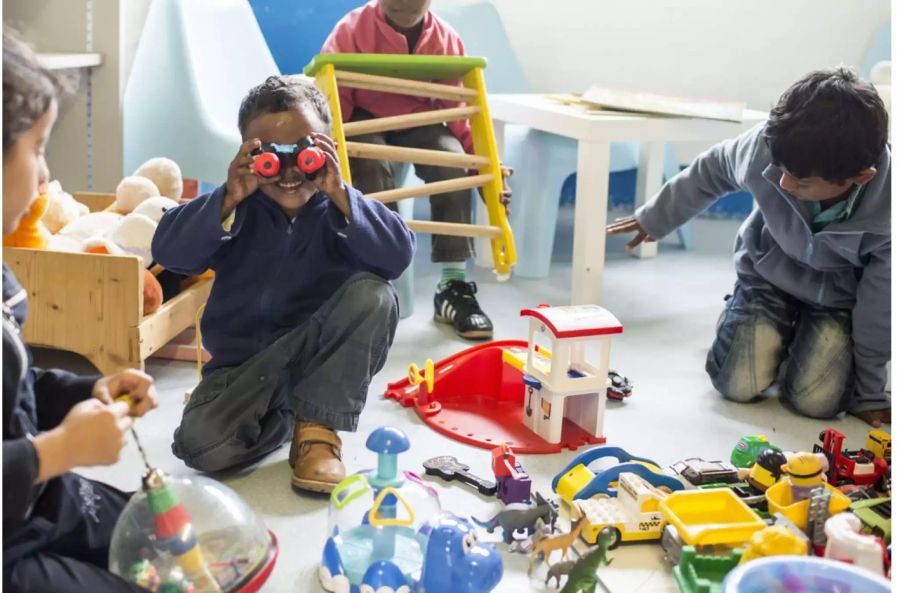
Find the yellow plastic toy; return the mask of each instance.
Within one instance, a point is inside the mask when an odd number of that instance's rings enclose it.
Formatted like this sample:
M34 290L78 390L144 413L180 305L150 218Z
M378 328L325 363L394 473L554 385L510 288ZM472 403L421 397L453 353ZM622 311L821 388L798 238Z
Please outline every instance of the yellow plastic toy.
M27 213L21 220L16 230L3 238L3 246L10 247L37 249L46 249L51 235L41 220L49 205L49 199L47 193L41 193L31 204Z
M743 469L739 471L739 476L744 479L759 492L763 492L776 483L781 476L783 470L781 469L786 462L786 458L782 452L773 450L769 450L760 454L755 463L747 470Z
M773 515L777 512L781 513L801 530L807 530L810 501L808 499L795 500L789 480L783 480L766 490L765 494L768 504L768 512ZM828 509L828 515L831 516L850 507L851 500L839 490L824 481L820 486L826 488L830 494Z
M872 452L878 457L882 459L889 464L891 463L891 435L880 429L873 429L868 432L866 442L864 448Z
M793 499L797 501L807 498L812 490L825 484L827 480L825 473L827 467L826 462L822 455L811 453L797 453L788 457L788 462L781 467L786 480L789 484Z
M426 359L424 369L421 371L415 363L411 363L408 367L408 379L410 384L416 386L424 382L426 385L427 393L432 393L434 388L434 383L435 369L433 359Z
M783 525L773 525L765 528L753 534L748 542L739 562L741 564L757 558L780 555L793 555L804 556L808 554L809 544L807 539Z
M332 136L336 139L344 181L352 184L348 157L374 159L466 169L475 173L450 180L378 192L367 197L389 203L409 198L432 196L472 188L482 188L488 216L488 225L465 224L415 220L406 221L409 228L417 232L490 239L495 271L499 280L507 280L516 261L516 250L511 228L500 198L503 188L501 165L489 109L483 71L487 64L485 58L471 57L378 54L322 54L314 57L304 70L305 75L315 77L317 86L327 98L333 117ZM441 151L379 145L352 141L354 136L448 122L467 119L471 122L475 155L458 154ZM427 97L459 102L459 107L353 122L342 123L339 87ZM460 86L431 82L461 80Z
M687 490L672 493L660 502L660 508L666 521L672 525L686 544L694 546L723 545L738 547L748 541L754 533L766 527L765 522L730 489L724 488L711 489Z

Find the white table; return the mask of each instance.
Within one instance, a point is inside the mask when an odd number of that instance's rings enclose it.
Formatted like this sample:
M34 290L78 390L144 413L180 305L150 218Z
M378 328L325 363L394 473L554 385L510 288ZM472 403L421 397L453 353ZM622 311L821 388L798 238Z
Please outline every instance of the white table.
M544 94L489 94L489 106L499 149L502 156L505 124L517 124L578 140L578 146L571 298L573 304L601 303L602 273L604 267L610 154L610 145L614 142L642 142L636 195L636 208L659 191L663 174L665 142L704 141L710 144L736 136L767 117L767 112L747 110L741 123L595 110L576 104L566 104ZM645 243L634 252L639 257L653 257L656 253L656 243Z

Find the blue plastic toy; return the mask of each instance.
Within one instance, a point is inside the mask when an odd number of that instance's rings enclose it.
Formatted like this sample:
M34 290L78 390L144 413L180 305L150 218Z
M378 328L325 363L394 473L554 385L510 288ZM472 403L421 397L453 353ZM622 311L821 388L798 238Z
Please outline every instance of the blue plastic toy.
M373 431L366 443L368 449L378 454L378 469L360 472L349 477L336 487L332 494L329 512L331 536L326 543L319 572L320 582L325 590L358 593L365 584L372 591L381 591L380 587L388 587L392 592L407 586L406 591L421 593L487 593L498 583L502 574L502 564L494 546L477 544L473 526L466 520L447 514L441 514L436 492L413 473L399 471L397 456L411 447L404 432L392 427L384 427Z
M635 456L618 447L610 446L600 446L588 450L573 458L567 466L553 478L551 485L560 498L570 503L574 500L588 499L600 493L614 498L618 493L613 486L622 472L635 473L656 488L668 488L672 492L684 489L684 485L676 478L663 473L657 464L651 460ZM612 467L595 472L589 468L589 464L604 458L615 458L619 463Z

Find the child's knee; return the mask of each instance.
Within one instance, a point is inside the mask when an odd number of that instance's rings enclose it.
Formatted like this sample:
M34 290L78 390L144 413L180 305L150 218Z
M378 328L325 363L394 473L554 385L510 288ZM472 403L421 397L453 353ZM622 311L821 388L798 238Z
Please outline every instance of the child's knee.
M744 403L751 401L757 397L775 381L780 363L780 338L770 324L756 322L739 325L726 334L720 328L720 333L709 352L706 369L714 387L728 400Z
M375 274L367 273L359 273L348 280L342 297L339 304L339 314L348 320L377 319L383 319L390 320L398 317L398 307L397 294L391 283Z
M740 403L747 403L759 396L759 391L754 388L752 379L750 373L738 371L734 369L711 369L709 364L707 364L707 372L715 389L728 400Z
M781 387L781 393L790 406L798 413L804 416L823 419L831 418L841 411L842 403L848 391L847 376L828 378L818 384L804 385L792 380L783 381Z

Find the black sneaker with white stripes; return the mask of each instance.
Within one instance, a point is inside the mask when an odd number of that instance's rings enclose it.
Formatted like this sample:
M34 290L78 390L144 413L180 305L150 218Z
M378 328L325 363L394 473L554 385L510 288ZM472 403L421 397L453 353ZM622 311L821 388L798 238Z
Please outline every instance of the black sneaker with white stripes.
M477 290L476 283L457 280L450 280L444 288L437 291L434 298L435 311L434 316L435 321L452 325L458 335L464 338L478 340L491 339L493 335L493 324L480 307L475 296Z

